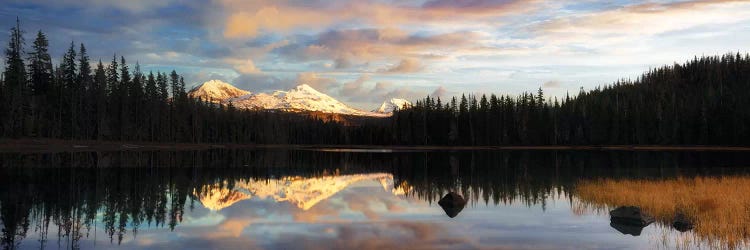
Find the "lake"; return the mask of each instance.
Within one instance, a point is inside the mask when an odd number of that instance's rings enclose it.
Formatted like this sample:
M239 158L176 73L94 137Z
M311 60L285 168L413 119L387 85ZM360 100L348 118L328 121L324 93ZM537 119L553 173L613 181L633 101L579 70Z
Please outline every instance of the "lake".
M51 153L0 153L0 234L3 248L38 249L78 248L85 249L398 249L576 249L747 248L748 230L742 221L705 219L704 210L750 214L750 203L730 191L710 191L695 205L683 199L673 202L664 197L643 199L686 180L685 192L710 181L732 180L730 189L744 190L750 162L745 152L640 152L618 151L457 151L404 152L395 150L235 150L218 149L201 151L142 151ZM657 219L643 227L611 223L609 211L623 205L639 206ZM677 231L670 221L675 211L686 211L694 228ZM638 189L646 186L653 188L644 193Z

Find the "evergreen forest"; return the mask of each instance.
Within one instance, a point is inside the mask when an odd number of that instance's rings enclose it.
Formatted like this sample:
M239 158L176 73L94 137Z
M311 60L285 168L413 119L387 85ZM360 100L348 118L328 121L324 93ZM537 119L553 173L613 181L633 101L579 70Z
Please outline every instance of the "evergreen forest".
M49 52L50 43L42 31L38 31L28 43L18 22L10 31L5 52L5 66L0 79L0 138L46 138L81 140L261 144L398 145L475 146L526 145L748 145L750 138L750 55L737 53L697 57L684 63L664 66L649 70L636 79L626 79L588 91L583 90L563 98L545 96L541 89L516 96L466 94L444 100L428 96L386 118L352 118L354 123L307 114L264 110L241 110L234 107L188 97L183 77L176 72L142 72L138 63L129 64L123 56L114 55L108 63L91 60L84 44L71 43L56 65Z

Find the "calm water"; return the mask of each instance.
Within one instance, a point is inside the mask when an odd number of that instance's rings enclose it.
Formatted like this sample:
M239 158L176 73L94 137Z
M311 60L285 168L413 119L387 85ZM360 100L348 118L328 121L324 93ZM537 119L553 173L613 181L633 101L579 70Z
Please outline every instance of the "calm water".
M750 160L741 153L603 152L487 152L295 151L236 151L216 150L183 152L105 152L38 154L0 154L0 234L3 248L38 249L78 248L117 249L365 249L634 249L673 248L691 236L691 232L680 233L663 224L656 223L643 228L638 236L624 234L611 226L607 212L582 209L572 189L578 180L605 178L659 179L680 176L720 176L744 174L750 170ZM445 208L437 202L451 191L467 201L463 206L455 198Z

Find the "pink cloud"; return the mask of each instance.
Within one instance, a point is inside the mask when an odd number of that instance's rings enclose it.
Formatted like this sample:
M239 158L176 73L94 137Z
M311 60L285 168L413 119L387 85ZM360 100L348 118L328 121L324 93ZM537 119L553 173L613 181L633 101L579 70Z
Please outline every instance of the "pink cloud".
M219 4L228 12L225 24L224 37L231 38L254 37L265 31L272 32L283 32L298 28L327 26L333 23L346 21L366 23L378 27L394 27L413 24L443 23L448 20L478 20L522 13L538 8L538 0L503 0L499 1L477 0L458 0L448 1L444 0L430 1L420 6L397 4L386 4L373 1L355 1L344 3L320 4L301 4L290 1L259 1L219 0Z
M412 58L406 58L408 59L403 59L396 65L392 67L380 70L382 71L380 72L391 73L412 73L421 71L423 69L423 65L417 60Z

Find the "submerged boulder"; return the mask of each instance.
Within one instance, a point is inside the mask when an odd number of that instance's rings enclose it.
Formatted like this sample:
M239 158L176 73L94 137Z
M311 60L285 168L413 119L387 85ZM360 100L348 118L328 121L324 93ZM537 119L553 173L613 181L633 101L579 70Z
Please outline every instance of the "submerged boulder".
M618 231L623 234L635 236L640 236L640 235L642 231L645 226L634 225L626 224L621 224L613 222L612 223L611 221L610 226Z
M447 213L445 214L451 218L456 217L462 210L466 204L466 200L460 195L454 192L450 192L440 199L438 203L443 209Z
M677 213L673 221L672 226L675 230L682 232L690 231L694 228L694 224L688 217L681 213Z
M611 222L621 224L625 224L639 226L646 226L653 222L654 222L654 217L643 212L642 212L640 208L635 206L621 206L609 212L611 218Z
M630 206L622 206L610 211L611 222L610 226L614 228L623 234L627 234L635 236L639 236L643 228L654 222L654 218L651 216L641 211L640 207Z

